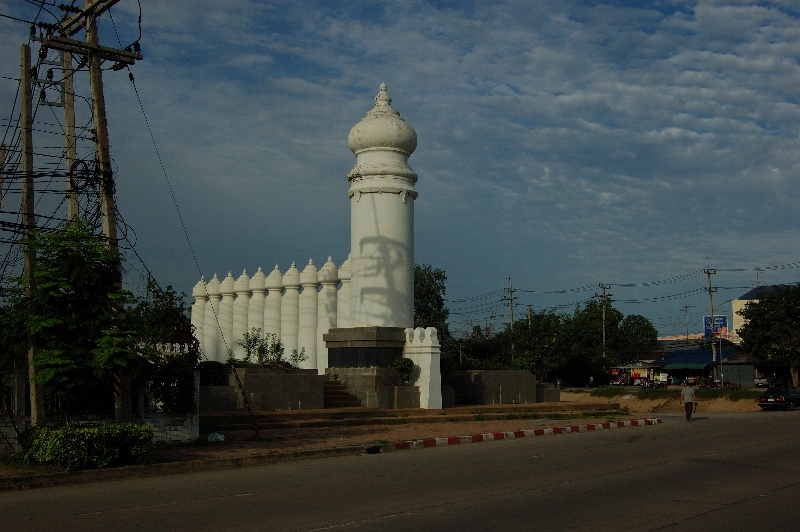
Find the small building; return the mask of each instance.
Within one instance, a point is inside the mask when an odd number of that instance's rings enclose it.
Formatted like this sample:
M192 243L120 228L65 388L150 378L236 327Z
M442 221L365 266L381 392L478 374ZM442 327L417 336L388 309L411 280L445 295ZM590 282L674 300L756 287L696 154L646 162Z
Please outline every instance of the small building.
M748 303L758 301L760 295L771 292L780 287L788 285L770 285L768 286L757 286L752 289L738 298L731 301L732 307L732 327L729 333L728 339L735 344L740 344L742 340L738 333L745 321L740 313Z
M684 350L677 350L653 361L652 365L659 370L668 374L668 383L673 384L680 384L686 382L697 384L699 380L713 375L713 368L721 364L713 359L713 353L711 349L688 349ZM726 349L721 352L722 368L724 368L726 359L740 352L730 349ZM753 386L753 367L750 365L749 383L735 382L741 386ZM726 375L724 380L734 382Z
M631 386L645 385L649 381L655 380L651 370L655 367L649 361L641 360L637 360L610 368L610 384L615 385Z

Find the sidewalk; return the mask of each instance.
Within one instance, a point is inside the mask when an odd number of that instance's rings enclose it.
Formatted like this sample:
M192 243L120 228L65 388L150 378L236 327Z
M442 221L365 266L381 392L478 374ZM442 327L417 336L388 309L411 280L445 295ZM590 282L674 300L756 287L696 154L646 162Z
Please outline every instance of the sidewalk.
M250 421L247 429L240 424L250 416L232 415L232 430L225 430L216 419L215 431L226 437L223 442L208 442L205 437L194 443L156 448L151 455L149 464L99 470L66 472L53 467L34 467L0 464L0 490L19 489L181 473L335 456L371 454L437 446L485 442L494 440L552 435L646 425L661 421L647 416L620 413L614 404L585 404L568 408L561 404L551 404L549 408L538 405L471 406L443 411L380 411L357 409L258 413L262 426L267 425L273 428L260 428L257 437ZM275 418L286 418L281 423Z

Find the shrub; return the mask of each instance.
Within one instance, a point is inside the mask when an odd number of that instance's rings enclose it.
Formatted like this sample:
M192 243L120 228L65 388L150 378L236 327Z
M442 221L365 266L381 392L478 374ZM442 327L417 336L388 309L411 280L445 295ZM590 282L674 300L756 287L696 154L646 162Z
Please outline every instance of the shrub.
M153 447L153 427L146 425L125 424L121 425L82 426L68 425L61 427L32 427L20 434L20 441L23 451L23 458L30 463L43 463L59 465L70 471L74 470L100 468L144 462Z
M414 368L414 364L411 359L401 357L393 360L391 367L394 371L398 373L400 385L404 386L409 384Z

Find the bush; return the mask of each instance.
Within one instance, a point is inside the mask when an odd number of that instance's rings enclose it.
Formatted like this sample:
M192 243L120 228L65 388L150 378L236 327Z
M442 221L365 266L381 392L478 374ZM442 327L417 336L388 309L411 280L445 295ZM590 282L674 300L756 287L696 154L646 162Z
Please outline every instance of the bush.
M402 386L408 385L414 369L414 362L410 359L401 357L393 360L391 367L394 371L398 373L399 379Z
M71 425L60 427L32 427L20 434L19 440L23 450L23 457L27 462L59 465L70 471L77 470L110 467L127 464L143 463L153 448L153 427L146 425L125 424L121 425L83 426Z

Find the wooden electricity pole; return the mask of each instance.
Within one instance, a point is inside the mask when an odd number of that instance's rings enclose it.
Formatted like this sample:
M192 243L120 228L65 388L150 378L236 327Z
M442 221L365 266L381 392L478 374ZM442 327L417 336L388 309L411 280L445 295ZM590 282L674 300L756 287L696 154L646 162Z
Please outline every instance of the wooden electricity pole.
M600 283L599 286L602 290L602 294L595 293L594 298L600 298L602 307L602 354L604 360L606 357L606 311L607 301L609 297L613 295L606 292L611 286Z
M63 97L62 102L64 107L65 123L65 159L67 174L67 205L68 219L73 222L79 218L79 213L77 193L75 189L75 167L77 159L75 128L74 94L72 52L62 51Z
M24 240L23 275L25 282L25 297L30 297L35 286L34 270L35 266L35 252L30 248L28 240L35 228L33 170L31 67L31 51L29 45L22 45L21 54L21 80L20 87L21 99L20 128L22 168L22 219ZM31 425L44 425L45 421L44 398L44 391L42 385L36 382L38 371L34 363L37 351L35 345L28 350L28 369L30 393L31 413L30 419Z
M92 111L96 149L96 160L99 171L99 188L102 229L109 248L119 257L119 251L115 200L115 188L109 150L109 142L101 67L102 61L109 60L121 66L133 64L137 60L143 59L138 51L121 50L100 46L98 37L97 24L99 15L112 7L120 0L84 0L84 8L73 16L63 20L57 29L59 36L49 35L42 42L43 47L59 50L68 55L75 53L88 57ZM118 424L132 421L132 411L130 377L123 368L118 368L114 375L115 395L115 417ZM86 42L70 38L84 28L86 32ZM69 147L75 143L73 119L72 138L67 138L68 160L70 156ZM65 58L65 76L71 79L72 61L70 56L68 69ZM77 198L75 198L74 211L68 211L70 218L77 217ZM72 179L74 171L74 161L70 165L68 173ZM69 190L71 198L76 197L72 182ZM117 261L121 278L122 267L121 261ZM67 84L63 92L72 96L72 90L67 91Z

